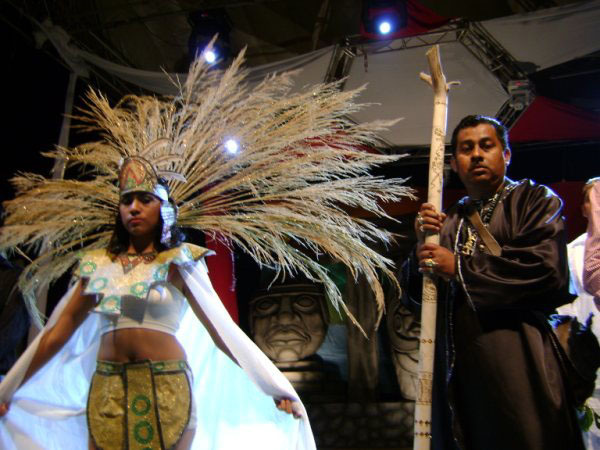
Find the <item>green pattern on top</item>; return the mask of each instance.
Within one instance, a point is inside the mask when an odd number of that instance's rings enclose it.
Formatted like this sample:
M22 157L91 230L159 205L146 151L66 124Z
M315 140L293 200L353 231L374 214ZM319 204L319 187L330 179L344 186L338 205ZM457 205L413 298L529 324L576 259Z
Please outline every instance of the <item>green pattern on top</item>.
M81 276L88 276L95 272L97 268L97 265L93 262L91 261L87 261L80 265L80 272Z
M162 281L166 280L169 268L169 264L163 264L158 267L154 273L153 277L155 281Z
M78 276L90 279L84 293L102 296L94 310L96 312L117 316L121 314L121 296L126 295L133 295L144 300L153 284L166 282L171 264L180 265L191 264L214 252L201 247L186 243L174 248L159 253L154 261L148 264L142 262L125 274L118 258L116 258L105 249L92 250L82 254L77 272Z
M105 277L97 277L92 279L88 285L88 290L89 290L95 293L100 292L108 285L108 279Z
M129 292L133 295L141 298L147 294L149 289L149 286L147 282L139 282L132 285Z

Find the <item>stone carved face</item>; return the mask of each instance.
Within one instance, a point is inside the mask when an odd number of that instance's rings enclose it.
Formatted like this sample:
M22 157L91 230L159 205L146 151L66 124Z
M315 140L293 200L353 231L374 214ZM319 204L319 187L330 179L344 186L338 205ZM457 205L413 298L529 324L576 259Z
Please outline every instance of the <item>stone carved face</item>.
M250 315L251 329L255 343L270 359L280 362L297 361L314 354L323 342L327 328L327 315L325 307L325 299L322 292L317 286L309 284L290 284L274 286L267 291L262 291L251 301Z
M387 316L387 324L390 343L397 379L402 394L404 398L412 400L416 399L418 372L419 340L420 336L420 322L398 299L394 299L387 307L388 311Z

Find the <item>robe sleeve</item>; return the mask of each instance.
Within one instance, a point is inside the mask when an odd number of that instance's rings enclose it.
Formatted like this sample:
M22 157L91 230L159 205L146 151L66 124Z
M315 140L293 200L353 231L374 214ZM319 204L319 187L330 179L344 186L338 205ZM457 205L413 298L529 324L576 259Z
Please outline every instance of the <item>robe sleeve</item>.
M500 309L527 309L549 312L561 305L572 301L573 297L569 292L569 280L564 222L561 216L562 202L560 198L545 186L524 182L515 188L503 201L502 209L498 211L501 217L495 217L490 225L490 232L495 235L502 248L501 256L495 256L477 251L472 255L460 255L458 259L458 275L469 302L474 309L482 311Z
M600 181L596 181L590 193L591 212L588 221L588 227L587 238L585 244L583 280L584 289L596 298L600 298Z

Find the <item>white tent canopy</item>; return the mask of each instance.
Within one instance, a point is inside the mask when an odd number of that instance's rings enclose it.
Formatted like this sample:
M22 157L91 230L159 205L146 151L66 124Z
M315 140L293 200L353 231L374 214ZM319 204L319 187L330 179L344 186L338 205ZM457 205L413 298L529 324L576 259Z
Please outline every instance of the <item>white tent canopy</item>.
M377 42L362 47L366 55L354 59L344 89L350 89L368 82L368 87L361 95L360 101L376 104L354 116L357 121L403 117L402 121L382 137L394 146L426 145L430 142L432 101L431 89L419 79L419 72L427 70L426 47L407 48L393 41L387 43ZM594 0L540 11L481 22L481 26L518 62L531 63L530 67L545 68L600 50L600 0ZM463 84L451 91L448 124L450 129L466 114L479 113L494 116L510 96L490 69L483 64L460 42L441 43L442 62L448 81L458 80ZM96 67L130 83L160 94L174 94L174 87L170 78L185 76L139 70L113 63L77 48L62 29L48 22L41 25L43 34L52 42L75 73L82 74ZM324 81L334 55L333 46L276 63L250 68L249 83L257 82L269 73L298 69L303 69L297 77L297 89ZM388 51L380 51L382 46L389 47ZM362 64L361 59L367 57L367 64Z
M361 111L353 117L358 121L363 123L375 117L383 119L404 117L400 123L381 136L392 145L403 146L422 145L431 141L433 95L431 87L419 78L419 71L428 72L428 64L425 55L427 48L416 48L368 55L368 72L361 64L355 63L352 67L346 87L351 88L357 87L367 82L369 86L359 100L377 104ZM444 71L448 81L460 80L462 85L451 89L449 100L449 123L457 123L463 116L475 112L493 116L509 97L499 82L461 43L449 43L439 45Z
M517 61L530 62L536 65L538 71L598 51L600 47L600 1L587 1L525 14L514 15L482 22L484 27Z
M73 71L79 75L87 76L88 69L98 68L120 79L155 93L165 95L174 95L177 91L172 80L184 80L187 74L171 74L137 69L114 63L91 53L80 49L72 43L69 36L61 27L53 25L50 21L40 24L43 35L50 40L62 57ZM302 70L298 77L296 85L298 90L303 86L322 82L328 67L334 49L332 45L312 52L278 62L254 67L249 70L248 83L257 83L270 73L298 70Z

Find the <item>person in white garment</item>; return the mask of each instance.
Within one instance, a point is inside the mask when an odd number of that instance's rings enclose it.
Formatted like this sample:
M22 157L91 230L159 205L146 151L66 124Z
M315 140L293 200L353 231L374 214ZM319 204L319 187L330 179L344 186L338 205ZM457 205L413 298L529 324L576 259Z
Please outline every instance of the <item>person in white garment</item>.
M571 285L569 290L578 297L573 302L557 308L559 314L576 316L581 324L585 323L589 316L593 313L592 328L595 335L600 339L600 311L592 295L585 290L583 285L584 257L585 243L588 235L586 231L567 245ZM600 449L600 372L596 378L596 385L593 395L585 402L593 411L594 419L588 431L583 432L586 449ZM581 207L582 214L588 221L591 213L590 195L595 178L588 181L583 188L583 201Z
M264 382L284 388L275 404L266 403L252 411L251 415L264 414L268 423L269 408L278 408L299 418L307 415L297 395L285 378L232 321L223 308L208 279L204 258L213 252L198 246L181 242L183 236L176 225L176 212L164 181L158 179L150 162L138 157L131 157L122 164L119 179L120 201L115 230L107 248L87 251L80 255L75 284L63 298L54 316L0 386L0 394L10 394L11 386L33 389L39 395L25 393L24 397L41 403L54 401L51 387L45 392L35 386L50 386L64 377L74 381L72 372L44 370L46 363L66 358L76 358L77 350L66 343L79 331L88 337L95 336L88 344L97 351L96 369L91 379L86 410L89 449L132 449L153 448L183 450L191 448L197 431L204 433L212 431L205 421L198 421L198 409L204 410L211 402L212 390L233 381L235 374L225 375L237 370L225 361L212 358L210 350L200 357L207 370L219 373L221 378L202 388L194 388L195 370L189 365L185 345L204 346L209 335L222 352L252 375L257 368L269 374L261 377ZM190 342L188 336L177 336L188 309L192 310L207 334ZM14 419L7 416L7 428L22 423L27 414L37 413L18 401ZM19 447L19 432L12 436L8 429L0 443ZM11 415L10 403L5 400L0 405L0 416ZM296 437L292 434L278 444L296 447ZM249 410L244 399L239 396L240 407ZM270 435L276 440L285 436L286 432ZM245 428L242 418L238 423L239 428ZM55 408L52 414L61 415ZM18 389L12 395L20 396ZM41 377L34 377L41 370Z

